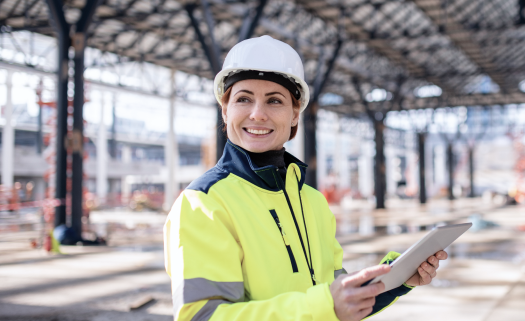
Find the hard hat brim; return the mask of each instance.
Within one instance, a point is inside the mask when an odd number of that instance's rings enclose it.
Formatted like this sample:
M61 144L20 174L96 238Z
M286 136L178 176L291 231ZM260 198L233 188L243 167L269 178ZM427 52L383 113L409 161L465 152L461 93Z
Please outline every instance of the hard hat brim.
M247 70L254 70L264 72L270 72L280 74L290 78L300 85L301 97L299 100L300 102L300 112L304 111L308 105L310 98L310 93L308 85L304 80L290 73L268 69L263 69L259 68L255 69L241 68L229 68L220 71L216 76L214 80L214 94L217 101L222 107L222 97L224 94L224 80L231 72L235 72Z

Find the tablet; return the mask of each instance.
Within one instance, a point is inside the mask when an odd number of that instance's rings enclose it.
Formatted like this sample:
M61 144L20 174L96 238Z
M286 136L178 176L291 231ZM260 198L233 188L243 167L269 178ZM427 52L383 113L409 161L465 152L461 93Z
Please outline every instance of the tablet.
M472 223L459 224L437 227L433 229L396 259L391 265L391 272L380 276L367 283L371 284L376 283L381 281L385 284L385 288L384 292L391 290L400 286L416 273L418 267L430 257L437 252L446 248L471 227Z

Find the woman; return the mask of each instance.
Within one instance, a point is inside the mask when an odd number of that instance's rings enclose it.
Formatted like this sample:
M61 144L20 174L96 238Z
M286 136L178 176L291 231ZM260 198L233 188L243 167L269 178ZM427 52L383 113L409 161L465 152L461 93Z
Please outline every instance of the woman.
M439 252L420 267L419 272L399 288L380 294L385 286L381 283L360 287L366 281L389 271L389 266L384 264L369 268L349 276L342 267L343 250L335 238L335 219L321 193L304 184L306 164L284 151L283 144L294 137L297 131L299 115L307 106L309 98L308 87L304 80L302 63L298 55L290 46L268 36L241 41L228 53L222 70L215 78L214 88L216 97L222 107L222 115L229 140L217 165L188 186L175 202L165 226L166 268L172 279L175 320L359 320L384 308L417 285L428 284L435 275L440 259L446 259L446 252ZM381 263L393 261L400 254L390 253Z

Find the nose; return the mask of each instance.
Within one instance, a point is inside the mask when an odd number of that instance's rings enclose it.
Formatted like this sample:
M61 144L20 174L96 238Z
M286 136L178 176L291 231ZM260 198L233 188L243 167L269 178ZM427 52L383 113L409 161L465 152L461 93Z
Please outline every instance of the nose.
M265 121L268 119L265 108L264 103L260 101L256 101L252 108L250 115L250 120L255 121Z

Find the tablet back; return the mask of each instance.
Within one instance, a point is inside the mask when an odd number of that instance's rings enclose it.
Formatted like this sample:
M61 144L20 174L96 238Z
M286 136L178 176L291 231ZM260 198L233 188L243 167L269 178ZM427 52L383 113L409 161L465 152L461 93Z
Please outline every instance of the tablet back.
M406 251L391 264L391 271L387 274L378 277L370 283L375 283L382 281L385 285L385 292L400 286L416 273L418 267L431 256L437 252L446 248L473 225L471 223L449 225L435 228L427 234Z

